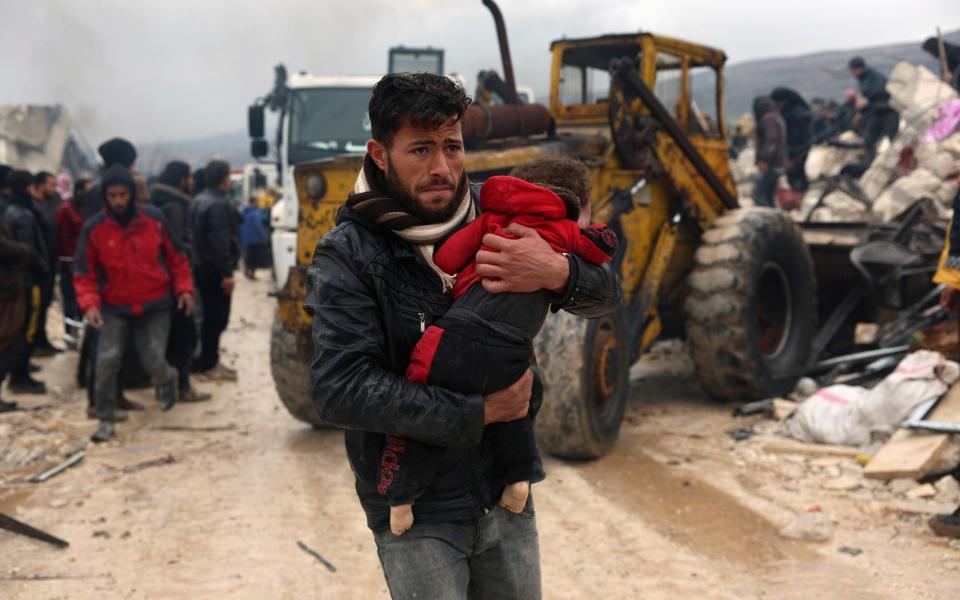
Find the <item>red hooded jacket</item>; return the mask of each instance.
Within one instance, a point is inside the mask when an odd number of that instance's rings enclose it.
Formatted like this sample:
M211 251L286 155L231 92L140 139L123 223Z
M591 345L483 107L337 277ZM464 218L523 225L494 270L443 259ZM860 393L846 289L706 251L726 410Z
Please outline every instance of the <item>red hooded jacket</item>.
M174 302L171 293L177 296L194 291L188 261L182 250L174 244L163 214L153 206L138 206L132 199L126 227L113 216L105 201L103 211L86 222L78 243L75 258L74 283L81 312L85 313L92 308L104 306L112 312L137 316L149 311L170 308Z
M565 203L555 192L517 178L508 176L495 176L488 179L481 189L480 198L481 214L473 221L448 238L434 254L435 264L447 274L458 274L452 294L456 299L482 278L477 274L475 256L480 249L495 251L482 245L482 237L489 233L516 240L516 236L504 231L513 222L534 229L555 251L574 254L592 263L602 264L610 260L618 247L616 235L608 226L600 224L581 229L575 221L568 218Z

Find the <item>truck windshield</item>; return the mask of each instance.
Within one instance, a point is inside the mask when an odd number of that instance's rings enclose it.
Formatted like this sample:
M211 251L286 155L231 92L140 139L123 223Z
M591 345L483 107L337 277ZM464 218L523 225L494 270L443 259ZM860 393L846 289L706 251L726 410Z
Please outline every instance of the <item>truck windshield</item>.
M363 88L317 88L291 90L289 116L290 121L288 158L290 165L346 153L365 152L371 129L367 108L372 90Z

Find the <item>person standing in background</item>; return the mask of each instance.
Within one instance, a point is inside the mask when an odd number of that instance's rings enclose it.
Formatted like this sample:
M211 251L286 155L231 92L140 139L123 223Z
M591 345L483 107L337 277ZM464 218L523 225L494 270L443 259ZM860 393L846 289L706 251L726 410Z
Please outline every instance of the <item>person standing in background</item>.
M83 198L93 184L89 178L81 178L74 184L72 194L56 209L55 216L59 250L60 285L65 321L64 325L65 329L64 339L67 346L76 349L79 339L79 327L68 322L68 319L78 323L83 319L76 298L76 294L73 282L73 266L76 246L83 227L84 220L77 205L77 198Z
M195 198L191 211L194 275L202 304L201 344L200 355L194 362L192 370L209 378L236 381L238 372L220 362L220 338L229 321L232 293L235 285L234 274L240 260L239 215L228 199L227 192L230 188L230 166L226 161L213 160L204 168L206 188Z
M33 378L29 370L36 340L41 304L41 286L50 267L45 236L40 224L39 208L32 197L33 178L29 172L15 169L8 176L7 181L10 187L9 205L2 216L14 240L28 249L30 256L27 264L23 271L23 286L25 302L25 317L13 346L9 349L10 371L10 387L15 393L34 394L45 394L47 390L44 383Z
M255 269L261 265L266 243L269 241L263 222L263 213L257 205L256 197L251 197L248 204L242 210L242 222L240 226L240 234L244 249L244 275L251 280L256 280Z
M48 269L41 284L41 303L34 356L43 357L51 356L62 351L49 341L46 331L47 314L54 297L54 290L56 286L57 266L59 254L57 230L55 222L55 211L62 202L56 190L56 178L52 173L41 171L34 176L33 195L36 208L35 213L38 217L38 222L43 232L48 254Z
M867 66L863 58L858 56L851 59L848 66L851 74L858 80L860 93L868 102L861 112L861 128L866 156L866 166L871 165L876 155L876 149L883 137L887 137L892 141L897 135L899 128L899 113L890 106L890 94L886 91L887 79L877 71Z
M787 178L791 189L797 192L806 193L809 187L809 183L805 170L805 166L812 139L812 114L808 104L799 93L792 89L780 87L774 89L770 95L780 111L786 126L787 142L787 156L785 164Z
M12 365L13 352L8 352L16 341L24 320L23 273L23 269L30 257L29 249L15 240L3 219L3 210L0 210L0 389ZM14 402L7 402L0 399L0 412L15 411L18 405Z
M171 161L166 166L151 190L151 204L160 210L166 217L172 236L178 240L188 258L192 256L192 232L189 218L190 208L193 198L188 194L192 184L192 179L189 165L180 161ZM197 329L193 314L188 314L179 307L173 307L169 339L166 351L166 359L178 372L179 402L194 402L210 400L211 394L198 392L191 384L189 376L193 357L197 342Z
M773 100L767 97L758 97L754 99L753 108L756 124L756 152L755 161L759 172L754 182L753 195L754 203L759 206L774 207L777 185L780 177L783 173L787 154L787 142L786 125Z

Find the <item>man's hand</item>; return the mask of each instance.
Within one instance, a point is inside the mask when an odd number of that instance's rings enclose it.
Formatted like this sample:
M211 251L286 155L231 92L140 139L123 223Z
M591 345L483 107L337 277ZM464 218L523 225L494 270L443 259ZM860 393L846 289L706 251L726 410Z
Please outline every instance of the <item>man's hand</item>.
M485 290L491 293L514 292L531 292L545 289L559 293L566 287L569 277L569 264L567 258L554 251L547 242L543 240L535 230L518 224L512 224L504 230L519 237L513 240L492 234L485 235L482 241L484 245L496 251L481 250L476 254L477 272L483 279L482 284Z
M191 316L193 314L194 306L194 301L192 293L185 293L178 296L177 303L177 308L187 316Z
M235 284L235 279L231 276L230 277L226 277L222 279L221 284L222 289L228 294L232 294Z
M958 305L958 301L960 301L960 295L957 294L958 290L950 287L945 287L941 293L939 303L940 306L943 310L951 315L957 315L960 311Z
M527 416L532 390L533 377L532 372L528 369L521 378L505 389L484 396L484 424L513 421Z
M103 320L99 308L91 308L84 315L85 319L89 325L95 329L101 329L103 326Z

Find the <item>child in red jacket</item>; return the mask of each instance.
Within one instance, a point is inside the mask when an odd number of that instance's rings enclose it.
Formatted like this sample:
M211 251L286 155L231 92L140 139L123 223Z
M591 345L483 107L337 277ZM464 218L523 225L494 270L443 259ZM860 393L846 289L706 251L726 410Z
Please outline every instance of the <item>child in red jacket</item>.
M505 388L519 379L530 366L533 358L532 341L545 321L551 302L549 291L493 294L485 291L477 274L475 256L480 249L491 250L482 245L483 236L490 233L509 238L516 238L504 230L514 222L534 229L556 252L572 254L598 265L610 261L619 246L615 233L604 224L580 228L577 222L582 210L589 210L589 186L586 169L578 162L560 159L539 161L525 168L536 183L509 176L490 177L480 192L480 215L440 244L434 255L435 264L448 274L457 274L452 293L455 301L444 317L426 329L412 353L406 375L408 379L465 393L488 394ZM514 421L487 425L482 443L490 446L504 472L503 482L477 482L478 485L505 485L500 504L516 513L525 509L531 481L542 479L542 470L534 439L531 417ZM391 459L383 462L379 491L391 503L391 530L398 536L413 525L413 502L435 478L427 466L435 462L417 459L437 449L431 445L388 435L386 443ZM581 194L543 179L561 172L557 167L567 167L564 178L570 178L569 168L574 166Z

